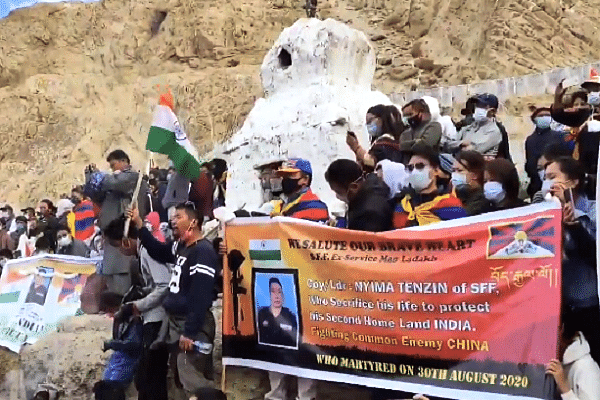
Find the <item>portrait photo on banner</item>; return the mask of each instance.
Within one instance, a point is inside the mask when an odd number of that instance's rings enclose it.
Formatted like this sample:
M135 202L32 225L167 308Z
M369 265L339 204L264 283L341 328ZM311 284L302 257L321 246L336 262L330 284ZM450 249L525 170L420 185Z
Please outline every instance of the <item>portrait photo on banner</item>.
M26 298L24 303L34 303L43 306L45 303L49 288L54 272L54 268L44 267L38 267L37 271L34 275Z
M252 288L255 311L255 321L258 344L263 345L297 350L299 344L302 324L299 297L298 271L289 269L270 269L254 268Z

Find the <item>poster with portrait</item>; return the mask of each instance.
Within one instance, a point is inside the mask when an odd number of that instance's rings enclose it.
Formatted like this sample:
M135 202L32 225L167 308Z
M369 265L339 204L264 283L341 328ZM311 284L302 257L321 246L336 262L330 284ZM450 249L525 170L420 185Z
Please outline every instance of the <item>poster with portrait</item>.
M80 311L80 296L87 279L96 269L96 265L101 259L95 259L58 255L42 255L8 261L3 269L0 279L0 346L4 346L13 351L18 352L25 343L32 344L45 335L55 330L59 321Z
M297 273L286 270L255 269L253 272L254 282L255 316L256 320L257 342L262 345L292 349L298 349L300 330L298 294Z
M257 219L240 218L227 225L228 264L224 271L225 286L223 309L223 363L297 375L305 378L342 382L461 400L526 400L552 398L553 386L549 385L544 364L556 357L561 297L561 210L558 204L546 203L425 226L380 233L344 230L290 218Z

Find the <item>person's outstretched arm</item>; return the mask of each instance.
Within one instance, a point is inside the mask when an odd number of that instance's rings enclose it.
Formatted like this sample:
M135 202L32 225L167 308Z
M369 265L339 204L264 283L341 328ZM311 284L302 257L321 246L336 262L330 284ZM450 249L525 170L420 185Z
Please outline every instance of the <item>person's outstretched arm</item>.
M151 257L159 263L175 263L176 260L174 255L173 248L174 243L172 242L163 243L153 237L149 230L143 226L143 222L139 214L137 207L128 208L127 213L127 217L131 219L131 221L138 229L140 242L146 249Z

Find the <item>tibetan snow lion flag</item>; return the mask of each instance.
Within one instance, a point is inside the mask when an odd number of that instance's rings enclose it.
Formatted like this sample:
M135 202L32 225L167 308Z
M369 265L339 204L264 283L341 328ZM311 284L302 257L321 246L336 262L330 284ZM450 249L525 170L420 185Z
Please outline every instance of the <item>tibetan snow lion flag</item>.
M153 120L147 139L146 149L153 152L167 155L172 162L179 173L192 181L197 179L200 174L200 165L196 150L190 142L186 134L181 127L173 110L173 102L171 93L160 95L160 100L154 111Z

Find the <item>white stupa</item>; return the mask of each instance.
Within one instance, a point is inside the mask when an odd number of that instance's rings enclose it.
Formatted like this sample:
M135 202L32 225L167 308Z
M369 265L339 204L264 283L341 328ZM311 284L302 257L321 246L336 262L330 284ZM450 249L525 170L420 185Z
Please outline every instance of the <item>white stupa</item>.
M261 69L261 76L265 97L257 101L240 131L221 147L215 150L216 154L223 153L229 164L231 177L228 183L226 203L228 208L237 209L243 206L248 210L258 209L262 204L262 194L256 166L293 157L305 158L311 162L313 170L312 188L322 200L328 204L331 212L342 212L345 206L336 198L324 178L324 173L331 162L340 158L355 159L346 142L346 131L354 131L362 145L368 149L368 136L365 125L365 116L367 109L376 104L392 104L388 97L371 89L376 63L375 51L363 33L334 20L301 19L292 26L284 30L264 59Z

